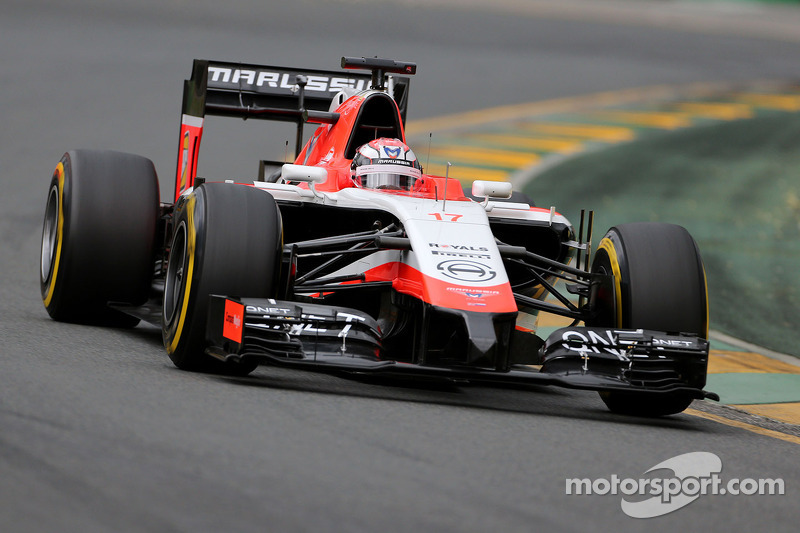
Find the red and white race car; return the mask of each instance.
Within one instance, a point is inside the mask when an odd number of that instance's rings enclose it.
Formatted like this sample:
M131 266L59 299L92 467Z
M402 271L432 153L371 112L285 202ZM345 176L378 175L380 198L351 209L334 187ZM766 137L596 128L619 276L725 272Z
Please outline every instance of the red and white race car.
M597 390L613 411L655 416L680 412L694 399L717 396L704 391L708 357L708 319L705 274L697 246L686 230L676 225L648 223L619 225L609 230L594 251L583 235L583 213L578 236L567 219L551 209L540 209L505 182L475 181L468 197L457 180L426 174L405 139L404 125L412 63L374 58L341 58L345 71L320 71L195 60L191 78L185 82L174 197L161 204L156 170L149 159L119 152L76 150L65 153L52 178L45 212L41 260L41 291L46 310L55 320L133 326L141 319L161 325L167 354L182 369L246 374L262 363L321 371L387 374L482 383L534 383ZM257 177L247 183L211 182L196 177L199 149L206 115L296 122L296 158L292 165L261 160ZM544 339L536 335L535 320L539 312L556 313L575 321ZM318 126L305 144L303 127L309 122Z

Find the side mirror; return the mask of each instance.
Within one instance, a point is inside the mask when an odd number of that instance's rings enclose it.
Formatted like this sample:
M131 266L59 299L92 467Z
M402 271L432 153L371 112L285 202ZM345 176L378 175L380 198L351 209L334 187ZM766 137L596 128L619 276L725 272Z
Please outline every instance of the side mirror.
M326 169L318 167L302 165L288 164L284 164L281 169L281 178L285 181L296 181L307 182L311 184L326 182L328 175Z
M312 166L289 164L284 164L281 169L281 178L284 182L291 181L299 181L309 183L309 189L318 197L322 197L315 189L315 184L325 182L328 177L327 169Z
M489 198L502 198L506 199L511 197L513 189L511 182L504 182L475 180L472 185L472 195L478 197L483 197L484 199L483 205L487 207Z

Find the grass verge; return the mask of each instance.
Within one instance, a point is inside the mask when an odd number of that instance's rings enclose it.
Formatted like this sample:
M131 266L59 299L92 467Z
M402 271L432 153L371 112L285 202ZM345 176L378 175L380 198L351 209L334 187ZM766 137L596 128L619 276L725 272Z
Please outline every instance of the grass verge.
M800 356L800 179L800 114L781 114L654 135L639 141L576 157L544 172L526 186L525 191L542 207L553 205L576 224L580 208L595 209L594 243L598 243L607 228L615 224L636 221L659 221L675 223L686 227L698 242L706 267L710 298L712 328L775 350Z

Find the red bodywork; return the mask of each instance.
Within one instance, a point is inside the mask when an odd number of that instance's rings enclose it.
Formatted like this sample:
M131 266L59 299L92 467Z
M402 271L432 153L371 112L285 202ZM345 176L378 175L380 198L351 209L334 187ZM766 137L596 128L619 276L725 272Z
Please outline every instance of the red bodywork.
M301 114L302 122L318 123L317 128L297 155L294 164L324 168L327 172L327 181L314 185L317 192L334 193L355 186L351 173L351 163L358 147L377 137L392 137L406 142L402 112L396 100L385 91L367 90L349 97L333 111ZM208 79L208 70L220 71L227 69L231 71L230 83L234 82L237 76L241 79L252 70L236 69L228 63L217 67L196 61L193 79L187 81L181 125L175 188L175 198L193 187L197 173L199 147L202 137L205 113L280 120L289 113L302 113L302 102L295 111L263 108L264 114L255 106L242 106L242 94L233 93L230 86L216 92L212 87L216 79ZM515 313L517 308L511 286L506 282L488 285L438 279L425 269L419 270L403 262L392 260L385 263L377 263L366 269L364 282L391 281L395 290L436 306L467 311L497 313ZM412 192L385 190L383 194L452 201L468 201L458 180L424 174ZM462 215L436 210L413 222L419 224L458 224ZM416 252L420 253L429 246L427 242L418 242ZM226 104L234 94L237 107ZM250 86L247 90L258 96L258 88ZM261 79L261 75L248 75L250 81ZM300 182L299 187L308 188L308 184ZM492 265L497 271L503 265ZM281 90L282 86L268 90ZM479 267L491 268L482 263ZM218 83L229 81L221 78Z
M324 192L334 192L354 185L351 176L352 157L348 157L348 148L353 152L352 139L354 130L363 126L358 122L362 105L370 98L381 98L391 103L396 125L392 136L406 142L404 129L397 104L383 93L373 93L366 96L357 95L348 99L335 110L339 117L335 123L319 125L296 159L295 164L321 167L326 169L328 173L327 181L316 186L317 190ZM196 176L200 142L202 138L204 118L188 115L182 115L175 187L175 201L185 191L193 187ZM429 198L445 198L445 190L447 200L466 200L461 184L458 180L440 176L424 175L411 195ZM410 194L393 190L390 194Z

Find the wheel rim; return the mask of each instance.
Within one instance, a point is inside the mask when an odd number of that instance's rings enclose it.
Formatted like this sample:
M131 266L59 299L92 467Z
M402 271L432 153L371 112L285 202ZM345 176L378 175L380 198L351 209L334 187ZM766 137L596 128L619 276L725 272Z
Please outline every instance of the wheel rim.
M170 324L173 320L180 303L181 296L184 292L185 275L185 268L187 257L187 232L185 223L181 222L177 229L171 246L169 262L165 280L164 303L164 307L165 324Z
M47 283L51 277L53 264L57 248L58 232L59 202L58 186L54 184L50 191L47 203L42 237L40 271L42 282Z

